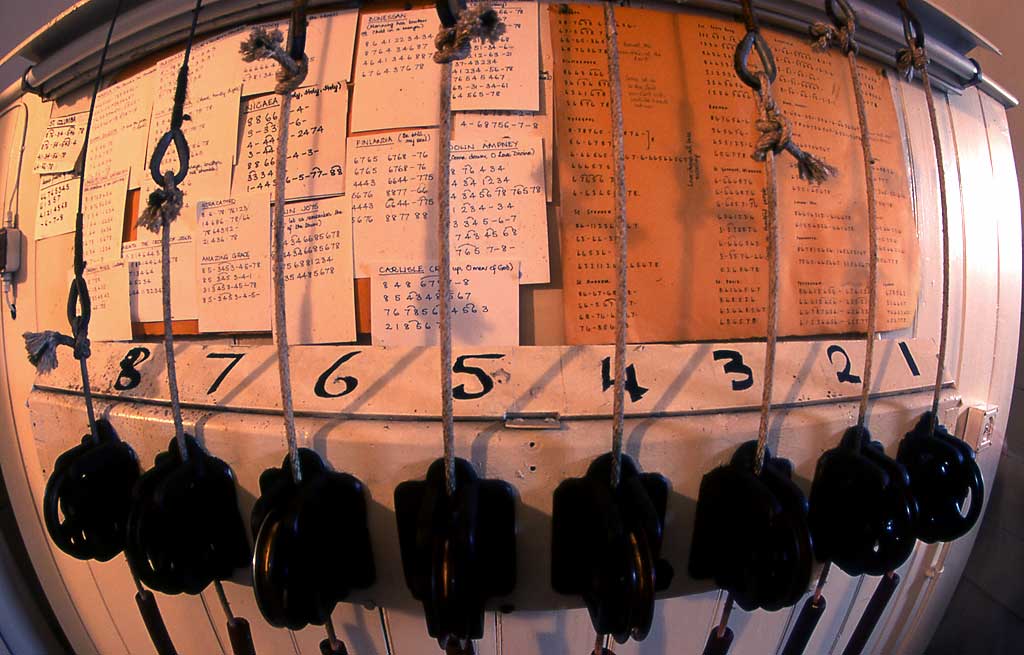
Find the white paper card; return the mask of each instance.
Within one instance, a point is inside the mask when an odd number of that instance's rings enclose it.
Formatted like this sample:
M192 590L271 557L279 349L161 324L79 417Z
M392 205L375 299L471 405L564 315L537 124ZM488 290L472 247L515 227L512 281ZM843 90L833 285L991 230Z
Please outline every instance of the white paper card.
M91 319L89 325L89 338L95 341L128 341L132 339L129 286L129 267L123 260L87 266L84 275L88 288L91 305ZM69 280L73 277L73 273L69 273Z
M354 8L310 16L307 24L306 53L308 60L308 70L304 84L317 86L331 83L338 80L351 81L352 66L359 10ZM276 76L281 67L277 62L267 59L244 64L244 94L248 96L269 93L273 91L277 83ZM270 30L279 29L287 42L288 22L282 22L263 25Z
M547 201L552 200L554 166L553 161L553 57L549 17L547 12L542 12L540 24L541 34L540 54L542 69L540 73L540 110L536 112L510 111L461 111L453 115L452 130L452 140L463 140L536 137L543 140L545 159L545 174Z
M344 176L348 98L347 87L343 81L322 86L303 87L294 92L290 114L285 196L287 200L342 194L345 190ZM242 106L239 154L232 184L232 194L274 190L277 162L277 139L280 110L280 95L274 94L244 99Z
M124 169L87 182L84 187L83 200L83 253L85 261L94 264L104 261L115 260L121 258L121 251L127 194L128 170Z
M86 180L104 175L107 171L129 169L128 189L139 188L149 176L148 168L149 154L147 150L150 121L153 105L156 70L152 67L146 71L104 89L97 95L96 106L89 142L85 167Z
M272 296L270 266L270 194L262 192L239 195L217 201L200 201L197 208L198 238L196 275L199 279L199 331L204 332L239 332L268 331L271 327Z
M373 271L372 263L381 261L422 263L437 261L437 128L350 137L347 150L348 160L347 193L351 200L356 277L369 277Z
M436 11L433 7L406 11L365 13L360 16L359 46L357 51L351 114L351 132L439 125L441 67L433 62L434 40L439 24Z
M73 171L78 163L84 143L88 112L80 112L69 115L50 119L42 139L33 170L36 174L46 174Z
M354 282L352 255L352 232L349 203L347 197L334 197L288 204L285 209L286 232L285 265L285 286L289 342L295 344L335 343L353 341L356 337Z
M538 3L531 1L510 1L491 3L505 24L505 33L495 44L474 42L469 58L452 63L452 107L453 111L468 110L507 110L536 111L540 108L539 99L540 76L539 49Z
M36 224L34 238L38 240L58 235L74 232L77 212L77 202L81 181L78 175L71 173L41 176Z
M150 240L124 243L123 257L129 266L129 294L132 320L136 322L163 321L162 298L163 287L161 273L161 243ZM197 319L196 248L191 235L182 235L171 239L170 250L171 272L171 307L173 320Z
M521 284L537 284L550 282L543 151L541 142L538 138L510 139L452 142L451 147L451 207L450 241L453 261L461 263L472 261L492 261L496 258L511 258L520 262Z
M518 266L516 262L504 262L455 264L451 266L452 322L453 342L463 345L509 346L519 344L519 309ZM436 264L397 265L377 263L371 279L371 325L374 346L434 346L439 344L440 306L439 279Z

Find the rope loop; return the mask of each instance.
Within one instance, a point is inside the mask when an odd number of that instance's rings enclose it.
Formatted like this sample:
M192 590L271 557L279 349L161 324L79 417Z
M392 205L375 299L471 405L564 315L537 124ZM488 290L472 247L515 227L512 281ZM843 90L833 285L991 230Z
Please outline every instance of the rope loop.
M182 184L188 172L190 156L190 149L186 138L181 128L180 123L175 127L174 115L172 113L172 127L163 135L155 148L150 160L150 171L153 181L158 185L164 185L164 173L162 169L162 164L171 144L173 143L179 160L178 172L172 173L175 184Z
M749 30L743 40L738 44L734 56L734 68L742 81L754 90L760 92L762 87L761 76L766 77L769 83L774 83L777 77L777 68L773 53L756 25L754 30ZM753 52L757 54L761 63L761 71L753 71L750 67L750 57Z
M295 58L283 48L284 36L278 28L270 31L262 27L257 27L252 30L248 39L240 45L240 51L244 62L251 62L263 59L272 59L279 64L280 68L276 74L277 84L274 91L278 94L283 95L293 92L304 82L308 72L308 58L303 51L299 57ZM305 37L293 40L293 46L298 50L297 44L301 44L304 50Z
M91 318L91 301L85 280L79 272L72 280L67 304L67 316L72 329L74 355L77 360L87 359L91 354L90 341L88 337L88 329Z
M470 56L472 40L477 39L490 43L495 43L504 35L506 28L499 15L488 3L482 2L460 12L454 25L446 26L443 22L435 39L436 51L433 58L436 63L443 64L465 59Z

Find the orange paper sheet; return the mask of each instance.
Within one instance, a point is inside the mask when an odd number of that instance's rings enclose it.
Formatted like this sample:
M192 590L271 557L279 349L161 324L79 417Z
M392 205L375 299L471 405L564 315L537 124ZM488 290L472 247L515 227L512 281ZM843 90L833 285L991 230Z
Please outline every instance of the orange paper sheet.
M752 158L756 137L754 96L733 71L733 52L743 33L740 24L708 16L619 8L618 17L625 127L629 264L629 341L634 342L692 341L764 337L767 276L763 165ZM794 141L839 169L840 177L817 187L799 179L795 162L787 153L777 157L781 235L780 330L782 335L807 335L864 331L866 320L868 263L867 206L863 157L848 60L841 53L813 51L808 39L765 30L780 69L774 95L794 128ZM603 8L574 5L566 12L553 8L556 67L556 112L567 342L574 344L611 343L614 335L615 255L610 104ZM889 84L880 67L861 65L877 172L880 272L878 329L885 331L910 326L917 307L919 257L905 155Z

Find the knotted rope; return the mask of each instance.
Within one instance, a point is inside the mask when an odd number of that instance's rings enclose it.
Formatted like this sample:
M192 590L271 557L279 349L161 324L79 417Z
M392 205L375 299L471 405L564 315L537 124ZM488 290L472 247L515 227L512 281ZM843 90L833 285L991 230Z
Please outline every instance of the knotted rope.
M753 158L764 163L770 153L776 155L784 151L788 152L796 159L800 178L806 181L818 184L838 175L837 169L815 156L799 148L792 140L793 132L792 123L782 112L774 98L771 79L763 72L753 73L762 82L756 92L759 119L754 123L759 135Z
M874 170L875 162L872 151L872 142L868 124L866 104L857 58L858 48L855 38L856 30L856 14L846 0L826 0L826 10L835 23L831 26L816 22L811 28L811 34L816 40L814 47L825 50L834 45L840 46L847 56L850 69L861 136L868 207L868 224L869 240L868 311L865 342L866 347L861 399L858 414L858 427L864 427L869 404L873 370L873 355L877 332L878 294L878 217Z
M91 316L91 304L87 283L84 277L86 266L84 258L84 173L79 179L78 202L75 226L73 265L74 278L71 282L67 304L67 315L72 335L68 336L55 331L27 332L23 334L29 360L41 374L49 373L58 366L57 347L61 345L72 347L75 358L79 361L84 400L91 437L95 443L99 443L100 437L97 427L87 361L92 354L88 333ZM82 153L81 170L85 171L92 125L99 91L114 29L123 7L123 0L118 0L104 43L91 96L84 138L85 146Z
M451 89L452 62L469 56L473 39L491 42L497 41L505 31L505 26L495 10L486 3L481 3L461 11L452 25L442 25L435 40L436 51L433 58L441 67L439 151L438 165L439 169L438 198L439 213L437 231L438 238L440 362L441 376L441 406L446 489L450 496L456 492L455 457L455 440L452 380L452 298L450 272L450 155L452 126Z
M283 37L279 29L268 32L262 28L254 28L240 50L244 61L250 62L262 59L272 59L280 65L275 92L280 96L274 194L273 230L272 235L274 312L274 335L278 357L278 366L286 437L293 480L297 483L302 480L290 371L290 354L287 323L287 309L285 289L285 255L286 245L285 226L286 174L292 93L305 79L308 69L308 59L304 52L289 52L282 47ZM291 40L298 38L304 41L306 16L304 1L296 2L298 13L294 14L289 32Z
M287 95L297 89L306 78L308 71L308 58L304 54L298 59L293 58L282 46L285 38L279 28L269 31L261 27L252 28L249 38L240 45L240 52L244 61L249 63L264 59L272 59L280 65L280 69L276 74L277 83L274 92L281 95Z
M938 360L933 392L932 408L933 430L937 427L939 402L941 398L946 357L949 326L950 284L950 245L948 196L940 128L928 70L929 61L925 46L925 36L917 18L910 9L907 0L898 0L904 27L907 48L899 51L897 58L900 69L910 82L916 72L920 75L926 99L929 116L937 169L940 204L942 240L942 290L941 315Z
M455 25L449 27L442 25L435 39L436 52L432 57L437 64L448 64L454 61L466 59L470 56L472 41L476 39L490 43L495 43L504 35L506 28L496 10L486 3L479 3L462 11L458 16Z

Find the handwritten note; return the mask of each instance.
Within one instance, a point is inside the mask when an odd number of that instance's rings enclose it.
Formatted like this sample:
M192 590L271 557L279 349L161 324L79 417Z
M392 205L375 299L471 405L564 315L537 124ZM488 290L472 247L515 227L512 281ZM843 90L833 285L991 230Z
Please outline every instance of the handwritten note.
M554 66L549 13L545 11L540 16L541 43L540 48L541 65L539 111L506 111L498 110L476 111L460 111L453 115L452 130L452 140L464 141L482 139L517 138L542 138L545 160L545 173L547 200L552 201L553 183L553 116L554 92L553 88Z
M69 172L75 169L81 154L84 141L88 112L78 112L67 116L51 118L44 133L33 169L36 174L44 174L64 172Z
M87 180L104 175L107 171L127 169L129 173L128 189L139 188L148 177L149 154L146 150L154 99L154 87L157 77L156 67L103 89L98 93L86 160L85 175Z
M463 345L519 345L519 319L518 267L516 261L454 264L451 269L452 327L453 341ZM375 263L372 277L371 322L374 346L430 346L439 344L440 295L437 266L431 264L399 265Z
M81 182L79 175L71 173L41 176L36 224L34 238L38 240L58 235L74 232L76 219L78 194Z
M233 161L235 157L238 133L237 129L241 87L236 83L234 87L218 90L210 95L187 100L184 112L191 117L182 127L190 148L188 175L180 187L184 194L184 207L178 219L172 225L172 234L177 236L195 230L195 205L200 200L223 198L230 195ZM148 152L152 152L169 127L170 111L154 111L150 132ZM161 170L178 171L179 161L176 149L172 144L162 163ZM139 228L139 240L159 238L158 233ZM156 186L148 178L142 188L145 199Z
M438 25L437 12L433 7L403 11L361 14L351 113L351 132L409 127L435 126L439 124L440 67L431 60L435 49L434 40Z
M766 277L762 165L753 160L756 109L751 91L736 78L732 57L743 27L726 19L625 8L619 12L624 94L629 226L629 340L636 342L763 337L765 333ZM805 335L863 330L866 272L866 216L862 158L848 66L841 53L813 53L804 38L766 31L780 70L775 96L794 123L795 140L841 169L840 180L815 187L799 179L792 160L779 158L780 215L793 217L782 232L781 333ZM614 333L615 260L613 171L604 20L599 6L573 5L568 13L551 13L556 25L556 77L566 332L569 343L611 343ZM865 83L879 164L880 222L891 249L882 264L882 282L895 298L917 298L917 254L905 159L888 82L879 69L865 67ZM883 330L909 326L916 301L905 311L883 302L879 325Z
M301 88L294 92L290 117L285 196L288 200L340 194L345 192L344 180L347 106L347 86L342 82L325 85ZM246 99L242 104L240 150L232 184L233 194L272 190L276 177L277 155L277 134L280 111L280 95L274 94Z
M372 263L376 261L399 261L420 263L437 261L437 128L350 137L347 150L348 160L347 195L351 198L355 267L356 277L369 277L373 271Z
M87 266L84 275L88 288L91 305L91 319L89 325L89 337L96 341L127 341L132 339L129 282L129 267L123 260ZM74 273L69 272L69 282Z
M161 245L159 241L148 240L124 243L123 258L129 265L129 295L132 320L138 322L153 322L163 320L162 299L163 288L161 272ZM198 315L197 301L198 293L196 281L196 247L190 234L172 238L170 246L171 274L171 298L172 320L196 319Z
M508 1L491 3L505 24L506 31L497 43L474 44L470 58L454 62L452 70L452 110L514 110L535 111L539 110L539 60L538 3L530 1Z
M520 262L521 284L546 283L550 281L543 154L541 140L535 138L451 143L451 212L450 241L454 260L461 262L494 259L498 257L512 258Z
M340 80L351 81L352 66L359 10L354 8L310 16L307 28L306 53L308 60L308 72L304 84L320 86ZM269 93L273 91L277 83L276 76L280 68L279 64L271 60L263 60L244 64L244 94L248 96ZM287 40L288 22L282 21L264 26L270 29L279 29Z
M298 344L337 343L355 340L356 336L350 203L346 197L334 197L288 204L285 209L286 231L285 266L285 286L289 341Z
M121 258L124 220L127 196L128 171L124 169L86 182L83 195L83 253L86 261L95 264L103 261L114 260Z
M268 331L271 325L270 226L270 193L251 193L214 201L199 201L198 208L199 241L196 274L200 281L198 315L200 332L237 332Z
M235 86L240 86L244 67L239 51L240 43L249 36L249 29L239 28L222 33L198 43L193 47L189 62L187 94L186 103L206 97ZM180 51L156 63L154 121L157 114L169 113L173 104L177 81L184 54ZM160 123L161 133L167 129L167 123Z

